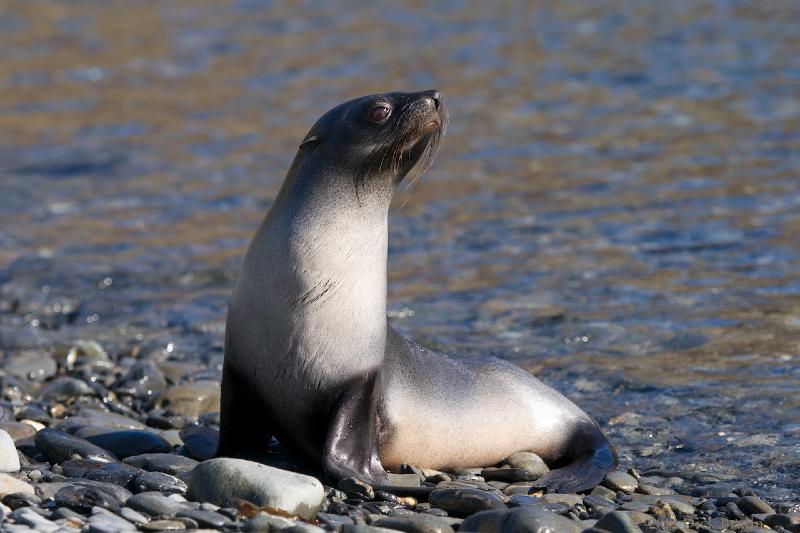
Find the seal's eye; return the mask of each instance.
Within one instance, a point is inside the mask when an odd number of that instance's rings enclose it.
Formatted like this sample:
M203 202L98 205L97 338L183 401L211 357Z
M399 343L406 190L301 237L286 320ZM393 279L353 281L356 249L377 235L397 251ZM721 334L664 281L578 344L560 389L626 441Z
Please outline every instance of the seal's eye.
M388 119L392 111L391 105L381 102L372 106L369 110L367 114L368 120L374 123L381 123Z

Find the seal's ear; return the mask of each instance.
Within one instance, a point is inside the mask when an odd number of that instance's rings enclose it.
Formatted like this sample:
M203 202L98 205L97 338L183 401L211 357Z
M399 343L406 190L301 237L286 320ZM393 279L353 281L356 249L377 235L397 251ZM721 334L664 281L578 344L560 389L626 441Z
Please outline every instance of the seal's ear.
M305 148L305 147L316 144L320 142L320 138L316 135L312 135L303 140L299 146L299 149Z

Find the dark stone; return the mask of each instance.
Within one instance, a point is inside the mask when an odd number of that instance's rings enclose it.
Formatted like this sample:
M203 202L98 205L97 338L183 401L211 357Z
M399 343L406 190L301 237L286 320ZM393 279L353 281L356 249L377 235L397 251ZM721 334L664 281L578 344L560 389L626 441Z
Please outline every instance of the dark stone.
M748 515L764 513L762 514L772 514L776 512L771 506L756 496L745 496L737 499L735 503L742 511Z
M45 428L41 430L36 434L34 442L38 450L42 452L48 459L51 463L61 463L71 458L75 455L88 459L96 459L102 461L113 462L117 461L116 457L111 453L98 446L97 446L86 440L54 429Z
M74 478L84 477L89 471L100 468L111 463L90 459L70 459L61 464L63 475L67 477L76 477Z
M88 428L82 428L77 435L123 459L130 456L152 453L169 453L173 448L167 441L157 434L144 430L115 430L94 434L89 434Z
M173 475L178 475L192 471L198 463L196 460L179 455L162 453L151 453L127 457L122 461L125 463L147 471L153 471L162 472Z
M89 471L84 476L85 479L102 482L109 483L123 487L127 487L132 480L142 471L138 469L121 463L111 463Z
M33 494L21 492L17 493L12 493L5 495L2 499L2 503L9 507L10 509L15 510L22 507L33 506L39 506L41 503L41 499Z
M501 481L509 483L531 481L537 480L540 476L536 473L526 469L520 468L486 468L481 471L481 476L487 481Z
M363 500L373 500L375 497L375 493L372 486L357 478L353 477L349 477L339 481L337 488L345 493L349 498L357 498Z
M794 513L775 514L765 517L763 522L772 528L782 527L790 531L800 531L800 512L792 512Z
M459 531L478 531L486 533L503 533L507 532L524 533L538 533L548 531L562 533L580 533L583 529L582 524L535 506L511 509L483 511L468 517L459 527Z
M58 506L62 506L83 514L89 514L94 506L107 509L113 512L117 512L122 506L124 502L116 497L116 495L99 487L73 485L65 487L56 492L54 496L54 500Z
M180 517L189 518L195 521L199 526L209 528L221 528L231 522L229 518L217 512L205 511L194 509L186 509L178 512L175 516Z
M137 469L138 473L128 487L135 493L151 491L185 494L187 490L187 484L176 477L162 472L143 472Z
M219 440L219 431L203 426L193 425L185 428L180 431L179 436L184 443L191 457L201 461L210 459L215 456Z
M48 425L52 422L52 418L50 416L45 410L38 406L33 404L29 404L22 407L17 413L17 419L22 420L32 420L43 424Z
M489 492L476 489L437 489L430 493L429 500L431 506L443 509L449 513L458 516L467 516L482 511L493 509L505 509L505 504L501 498L496 495Z

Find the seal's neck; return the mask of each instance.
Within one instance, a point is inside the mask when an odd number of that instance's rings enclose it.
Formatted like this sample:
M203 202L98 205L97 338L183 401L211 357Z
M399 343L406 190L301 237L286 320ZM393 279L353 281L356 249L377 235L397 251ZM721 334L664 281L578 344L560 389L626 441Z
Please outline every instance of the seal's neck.
M341 368L340 379L349 379L351 375L379 365L384 353L386 333L386 294L388 221L388 201L366 201L355 194L353 188L334 190L324 176L316 176L313 183L302 183L288 179L253 241L244 271L255 273L267 281L259 304L270 308L268 314L275 332L269 340L274 355L300 358L311 372L318 364L326 367L326 379L336 374L336 366Z

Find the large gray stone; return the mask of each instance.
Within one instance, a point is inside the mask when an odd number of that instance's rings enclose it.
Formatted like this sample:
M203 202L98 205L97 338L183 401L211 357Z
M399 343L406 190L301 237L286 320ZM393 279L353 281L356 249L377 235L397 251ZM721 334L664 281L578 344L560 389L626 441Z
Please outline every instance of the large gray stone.
M488 533L503 533L507 532L524 533L540 533L544 532L563 533L580 533L583 529L582 524L541 508L535 507L523 507L511 509L482 511L466 518L459 528L459 531L464 531Z
M275 508L307 519L314 518L324 499L324 492L321 483L315 478L271 467L243 459L217 458L200 463L193 471L190 479L187 497L196 501L213 503L222 506L237 506L242 499L258 506Z

